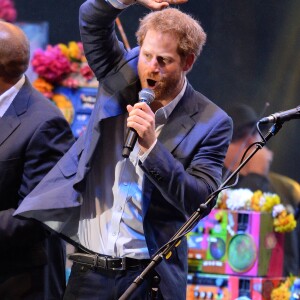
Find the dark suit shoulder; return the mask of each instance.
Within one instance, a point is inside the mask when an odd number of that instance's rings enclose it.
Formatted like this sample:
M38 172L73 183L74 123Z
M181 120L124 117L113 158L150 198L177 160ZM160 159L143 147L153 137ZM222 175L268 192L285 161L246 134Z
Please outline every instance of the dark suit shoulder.
M206 119L223 119L227 120L231 123L232 123L231 119L225 111L212 101L200 92L195 90L189 83L187 86L187 88L183 98L193 99L190 102L191 108L192 111L197 112L201 115L201 119L204 115Z
M26 118L30 117L32 123L36 124L40 122L44 122L49 119L56 118L65 119L62 113L56 105L52 101L48 99L35 89L30 83L27 78L25 83L15 98L12 104L14 106L16 113L20 118L24 120Z
M137 47L128 52L123 63L119 65L116 69L104 78L101 82L102 85L112 93L126 88L134 84L139 81L137 68L139 53L139 47Z

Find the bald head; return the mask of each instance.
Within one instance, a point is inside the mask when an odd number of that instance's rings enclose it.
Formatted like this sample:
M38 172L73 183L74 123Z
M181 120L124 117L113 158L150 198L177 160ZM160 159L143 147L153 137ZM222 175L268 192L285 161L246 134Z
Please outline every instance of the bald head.
M21 76L27 69L29 64L30 54L30 47L29 42L26 36L22 30L18 27L10 23L0 21L0 78L2 81L11 82L17 81Z

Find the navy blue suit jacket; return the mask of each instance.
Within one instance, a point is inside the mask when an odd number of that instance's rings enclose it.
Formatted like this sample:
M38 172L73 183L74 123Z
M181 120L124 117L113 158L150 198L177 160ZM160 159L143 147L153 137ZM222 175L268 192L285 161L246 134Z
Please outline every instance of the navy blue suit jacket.
M53 237L45 240L46 234L42 227L30 221L16 219L12 215L22 201L56 163L70 147L74 140L70 127L61 113L53 104L34 89L26 78L25 83L3 116L0 120L0 239L0 263L1 267L0 276L0 282L8 278L13 274L20 274L33 267L44 266L45 270L44 278L39 278L40 285L47 287L45 294L48 298L59 299L63 293L65 281L65 276L63 250L61 243Z
M150 255L154 254L160 247L170 239L186 220L221 182L223 160L231 137L232 127L231 119L218 107L201 94L197 92L188 84L186 91L161 131L157 143L145 161L139 164L144 172L142 213L145 237ZM31 193L17 213L27 217L38 218L55 230L76 241L81 200L78 196L86 187L85 182L93 161L93 156L101 139L102 124L112 121L120 115L126 113L126 104L133 103L138 99L138 92L141 88L137 73L137 66L139 47L127 52L122 43L118 41L114 31L114 21L120 11L101 0L90 0L82 5L80 13L80 28L86 56L99 82L99 89L96 104L86 132L50 172L36 189ZM187 269L187 246L184 240L168 261L162 261L156 269L161 276L160 286L165 299L185 299L185 293Z

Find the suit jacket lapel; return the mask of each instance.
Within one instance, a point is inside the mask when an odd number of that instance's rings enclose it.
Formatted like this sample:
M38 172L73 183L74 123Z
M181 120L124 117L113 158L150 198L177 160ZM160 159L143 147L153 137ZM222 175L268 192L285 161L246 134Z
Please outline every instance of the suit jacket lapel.
M20 124L21 122L18 116L22 114L27 110L30 92L31 92L31 87L29 83L27 77L26 80L23 86L11 104L8 109L0 120L0 145L4 143L7 138L15 131Z
M10 106L3 117L0 120L0 129L1 127L0 134L0 146L4 143L7 138L13 133L20 124L20 121L17 115L13 106L11 104Z
M193 91L190 85L188 85L186 91L174 110L169 117L158 138L160 142L162 142L167 149L171 152L176 148L185 137L191 129L195 124L195 120L191 117L197 113L198 113L198 109L192 100L193 96Z
M199 112L199 110L193 99L195 97L195 93L190 85L188 85L186 91L181 99L169 117L160 134L158 139L171 153L188 134L195 124L193 116ZM147 178L148 177L144 176L143 195L143 218L144 218L149 208L151 196L153 190L153 186Z
M109 77L110 80L105 81L101 83L100 90L97 101L92 113L84 138L84 142L83 151L79 163L75 181L76 189L82 190L84 183L85 174L89 171L92 157L101 136L101 123L104 119L117 116L127 112L126 107L127 103L133 105L137 100L137 95L140 88L140 84L139 81L135 80L129 85L125 81L124 77L117 73L116 73L113 80ZM121 87L125 86L125 88L119 88L119 84Z

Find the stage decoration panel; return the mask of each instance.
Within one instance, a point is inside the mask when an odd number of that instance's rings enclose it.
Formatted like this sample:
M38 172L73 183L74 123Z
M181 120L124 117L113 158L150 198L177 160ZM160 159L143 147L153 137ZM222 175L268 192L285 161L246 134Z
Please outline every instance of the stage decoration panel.
M289 300L294 280L293 275L288 278L283 277L284 245L284 233L294 230L296 223L293 213L288 211L277 194L265 193L258 191L253 192L248 189L229 189L224 191L219 195L216 206L209 215L202 219L187 236L188 246L188 263L189 267L187 299L217 299L234 300L238 299L273 300Z
M239 299L248 300L289 300L293 284L294 278L290 277L289 278L277 277L267 278L269 277L242 277L230 275L204 274L199 273L195 274L190 273L188 277L187 300L205 299L224 300L234 300Z
M216 208L221 208L233 211L246 211L266 213L270 213L273 218L273 223L274 231L279 233L290 232L294 230L297 224L293 213L288 211L286 207L281 204L281 199L277 194L271 193L263 193L262 191L258 190L254 192L248 189L230 189L222 191L220 194L217 201Z
M214 209L208 216L201 220L194 230L188 234L188 240L189 252L188 256L189 268L191 272L251 276L282 276L283 260L283 248L284 234L274 232L272 214L266 212L262 213L249 211L234 211Z

